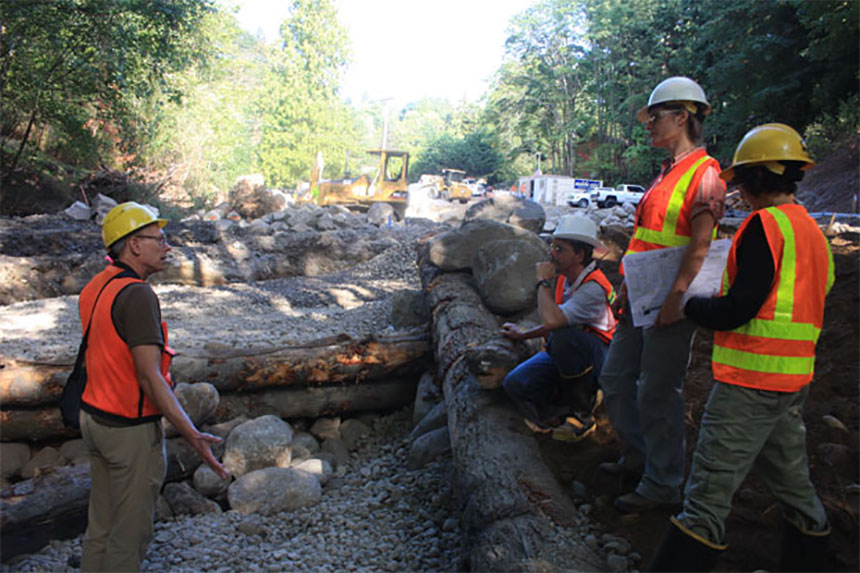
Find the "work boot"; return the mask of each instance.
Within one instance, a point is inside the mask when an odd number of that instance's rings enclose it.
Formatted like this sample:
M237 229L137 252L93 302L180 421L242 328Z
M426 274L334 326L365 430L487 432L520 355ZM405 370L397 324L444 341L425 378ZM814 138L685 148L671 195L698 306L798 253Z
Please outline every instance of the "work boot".
M625 466L619 462L603 462L598 465L598 469L602 472L610 476L624 480L628 479L637 481L640 479L642 472L641 468L633 469Z
M597 429L597 424L591 416L580 413L567 417L564 424L552 430L552 439L554 440L574 443L583 440L593 433Z
M711 571L715 566L726 546L712 543L683 526L675 517L671 517L669 526L657 550L647 571L658 572L702 572Z
M676 507L680 504L660 501L647 498L634 491L620 496L615 499L613 505L619 512L627 514L648 512L654 510Z
M814 572L831 570L825 566L827 548L831 531L829 525L825 531L817 532L803 531L791 522L786 520L783 529L782 550L780 562L780 571L803 571Z

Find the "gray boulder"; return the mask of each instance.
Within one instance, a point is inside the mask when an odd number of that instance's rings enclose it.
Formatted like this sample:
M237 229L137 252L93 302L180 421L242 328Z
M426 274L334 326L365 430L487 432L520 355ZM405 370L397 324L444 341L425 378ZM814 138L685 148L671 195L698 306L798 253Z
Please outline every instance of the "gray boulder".
M22 468L29 460L31 455L30 446L25 443L15 443L10 442L4 443L0 447L0 477L7 478L15 475L19 475Z
M448 427L447 426L425 433L412 442L407 458L406 464L409 469L417 469L422 467L431 461L451 450L451 445Z
M371 434L371 428L366 424L356 419L348 419L342 423L339 429L342 438L350 450L355 450L363 439Z
M41 474L42 470L55 467L61 465L61 458L59 450L50 446L46 446L40 450L28 461L24 464L20 471L21 478L31 478Z
M481 246L476 253L472 269L479 293L485 305L494 313L506 315L525 310L535 305L535 267L538 262L547 260L548 256L546 248L531 241L515 240L499 240L487 243Z
M273 415L265 415L237 426L229 435L226 442L223 463L233 476L240 477L254 470L275 466L282 468L289 467L291 459L291 445L293 434L291 426L280 418Z
M180 383L176 385L175 392L177 398L185 411L195 426L199 427L210 419L217 409L220 399L217 389L211 384L203 382L194 384ZM162 422L165 434L168 438L175 437L179 434L168 420L163 417Z
M478 219L464 223L459 229L440 233L426 243L426 255L429 261L443 271L449 272L471 268L476 254L479 248L492 241L517 239L529 242L540 248L545 243L534 233L512 225L487 219Z
M419 380L416 391L416 395L413 407L413 425L417 424L433 409L434 405L438 404L442 398L442 393L440 388L436 385L431 372L425 372Z
M300 459L306 459L315 453L319 451L320 447L319 443L314 436L306 432L296 432L293 437L291 446L292 450L292 456L293 460Z
M243 514L256 513L268 515L289 511L318 504L321 499L322 492L319 480L309 472L292 468L278 468L271 467L247 473L231 484L228 490L228 499L231 509Z
M346 464L349 459L349 450L345 441L339 438L329 438L322 442L320 450L323 453L328 453L332 455L334 460L334 467L338 468Z
M396 329L407 328L424 324L429 321L429 316L423 292L419 290L402 289L395 292L392 300L391 323Z
M543 207L535 202L508 194L500 194L491 198L483 200L469 207L465 213L464 221L471 221L477 219L491 219L502 223L506 223L517 226L535 233L540 233L543 229L547 217Z
M195 470L192 481L194 489L202 495L209 498L219 498L226 494L228 487L232 480L229 476L225 479L220 478L208 465L202 464Z
M310 458L295 464L291 467L297 470L306 472L315 476L318 480L321 486L325 485L334 471L331 464L326 460L318 458Z
M341 420L338 416L331 418L319 418L314 422L309 430L311 434L320 440L324 440L332 438L340 438L339 428L341 424Z
M393 207L389 204L381 202L374 202L369 208L366 215L369 224L381 227L397 221L398 217Z
M432 431L443 427L447 427L447 409L445 401L440 401L420 420L410 433L409 440L413 441L425 434Z
M215 502L206 498L185 482L165 484L163 494L171 510L174 515L198 515L210 513L221 513L222 511L219 505Z

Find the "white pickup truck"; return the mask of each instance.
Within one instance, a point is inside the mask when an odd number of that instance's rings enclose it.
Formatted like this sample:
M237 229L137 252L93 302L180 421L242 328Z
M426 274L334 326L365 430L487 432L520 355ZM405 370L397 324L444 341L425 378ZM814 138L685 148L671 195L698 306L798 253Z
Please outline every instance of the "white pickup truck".
M594 190L591 194L591 201L597 204L600 208L609 207L613 207L620 204L629 203L637 205L646 191L641 185L621 184L614 188L601 187Z

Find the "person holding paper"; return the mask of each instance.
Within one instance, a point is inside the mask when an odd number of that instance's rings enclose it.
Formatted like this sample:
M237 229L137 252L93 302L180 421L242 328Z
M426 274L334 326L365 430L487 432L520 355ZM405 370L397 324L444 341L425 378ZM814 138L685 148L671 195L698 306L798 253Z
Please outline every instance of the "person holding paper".
M535 432L552 432L552 439L577 443L597 429L592 413L597 404L598 378L606 352L617 325L609 304L615 299L615 291L593 257L595 250L606 250L598 239L596 223L582 215L566 215L560 222L553 235L549 261L538 262L536 266L536 294L541 325L525 331L512 323L505 323L501 329L502 335L517 341L540 337L548 337L546 348L514 368L503 380L503 388L526 417L526 425Z
M623 445L621 458L616 462L606 462L600 465L601 470L615 476L639 479L635 490L617 498L613 504L620 512L633 513L679 503L685 464L685 439L683 385L696 326L679 311L683 296L701 268L725 205L725 184L719 177L719 163L707 154L702 144L704 118L712 111L703 90L695 81L685 77L672 77L663 81L652 91L647 105L639 110L637 118L647 126L653 146L665 148L671 154L637 207L634 231L626 254L682 246L685 251L671 289L659 312L653 328L637 327L622 319L609 350L600 381L607 413ZM630 313L626 298L626 287L623 282L614 309L622 315Z
M803 207L794 201L796 183L813 164L798 133L786 124L766 124L749 131L737 147L732 166L720 176L739 185L742 196L754 209L735 234L724 274L722 296L715 298L691 298L684 307L685 314L697 324L715 330L712 363L714 384L704 411L681 514L674 517L652 564L652 571L703 571L712 569L724 548L725 520L730 511L733 494L753 465L781 504L785 522L780 571L820 571L830 529L826 512L810 480L802 410L813 375L816 342L822 327L826 296L834 280L834 264L827 239Z

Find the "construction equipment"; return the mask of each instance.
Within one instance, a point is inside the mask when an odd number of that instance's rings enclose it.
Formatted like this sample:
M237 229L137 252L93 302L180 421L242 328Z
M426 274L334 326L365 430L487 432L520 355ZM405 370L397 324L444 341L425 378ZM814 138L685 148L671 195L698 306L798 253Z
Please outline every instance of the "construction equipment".
M355 179L331 180L321 180L323 167L321 154L317 153L317 159L311 175L310 189L312 200L319 205L338 204L368 206L377 202L389 203L399 212L405 212L408 198L408 185L407 178L409 153L404 151L377 149L366 152L372 155L379 155L378 169L372 179L365 174Z
M455 169L445 168L440 171L442 171L443 185L437 192L437 197L449 201L458 200L465 205L472 197L472 189L463 181L466 175L465 171Z

